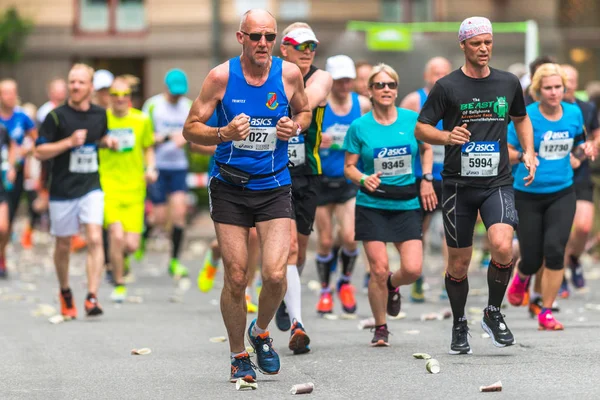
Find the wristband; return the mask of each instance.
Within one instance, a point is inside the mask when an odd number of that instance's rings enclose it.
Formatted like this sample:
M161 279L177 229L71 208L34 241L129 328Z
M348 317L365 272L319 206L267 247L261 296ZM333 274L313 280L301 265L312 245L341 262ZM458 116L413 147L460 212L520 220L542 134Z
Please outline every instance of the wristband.
M221 143L223 143L224 142L221 135L220 131L220 127L218 127L217 130L217 135Z
M367 175L363 174L360 180L360 186L364 186L365 181L368 177Z
M296 136L299 136L302 132L302 128L300 124L298 123L296 123L297 128L296 132Z
M523 152L519 152L518 155L518 161L521 162L522 162L524 154Z

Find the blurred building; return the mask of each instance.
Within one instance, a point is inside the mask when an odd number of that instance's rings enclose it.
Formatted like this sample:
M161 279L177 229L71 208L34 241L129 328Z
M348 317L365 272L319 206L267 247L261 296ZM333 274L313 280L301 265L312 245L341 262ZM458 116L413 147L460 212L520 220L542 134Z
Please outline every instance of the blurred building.
M179 66L190 75L191 98L197 95L205 74L215 63L240 53L234 33L238 28L239 16L248 8L268 8L277 18L280 32L290 22L302 20L310 23L321 41L318 51L317 65L323 66L325 58L331 55L345 53L357 59L388 62L400 72L402 93L413 90L421 84L422 66L428 58L438 55L447 56L457 68L463 59L454 33L420 33L412 35L412 50L401 52L373 52L368 50L363 32L345 32L348 20L399 22L460 21L470 15L488 16L493 22L536 20L540 27L540 52L557 56L561 61L573 63L581 69L582 84L599 76L600 42L600 1L590 0L262 0L0 0L0 11L14 5L21 15L35 22L35 30L27 41L22 61L16 65L0 65L0 76L17 78L23 99L40 104L45 100L45 82L56 76L64 76L73 62L86 62L97 68L106 68L117 74L128 73L141 77L140 97L147 97L163 90L162 78L168 69ZM524 35L507 33L495 35L494 67L506 68L512 63L524 61Z

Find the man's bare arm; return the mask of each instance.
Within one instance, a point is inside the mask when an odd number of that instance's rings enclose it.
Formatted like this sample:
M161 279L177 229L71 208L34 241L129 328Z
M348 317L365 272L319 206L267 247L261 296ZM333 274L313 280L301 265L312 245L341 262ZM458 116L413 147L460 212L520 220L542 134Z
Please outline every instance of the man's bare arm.
M333 82L331 75L327 72L322 70L317 70L309 80L305 89L306 94L308 99L309 107L312 110L319 106L325 106L327 102L327 97L330 93Z
M293 94L289 101L290 107L292 111L292 120L302 128L302 130L306 129L311 123L312 113L304 87L303 78L299 68L294 64L284 62L283 72L285 81L293 91Z
M420 98L418 93L417 92L413 92L404 97L399 106L401 108L412 110L416 112L420 112Z
M229 72L228 71L228 63L224 63L211 70L204 81L199 95L193 103L183 129L183 136L188 142L204 145L215 145L221 143L222 141L218 134L219 128L208 127L206 123L213 114L219 102L223 98L227 84Z
M369 98L368 98L364 96L360 95L358 97L361 110L361 115L363 115L369 112L372 108L372 104Z

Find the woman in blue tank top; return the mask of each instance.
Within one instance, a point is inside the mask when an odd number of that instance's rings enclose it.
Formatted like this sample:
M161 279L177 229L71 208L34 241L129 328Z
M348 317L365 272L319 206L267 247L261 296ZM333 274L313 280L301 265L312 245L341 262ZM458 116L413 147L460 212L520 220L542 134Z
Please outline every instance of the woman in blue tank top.
M536 179L528 186L524 178L529 174L521 160L523 155L513 123L508 128L508 142L511 161L517 165L514 171L515 204L519 219L517 231L521 255L516 273L507 291L509 303L518 306L522 304L527 291L530 276L534 275L545 265L542 281L542 298L531 298L530 311L538 316L539 330L562 330L564 326L553 317L551 309L563 279L565 250L575 213L576 199L573 187L573 173L572 164L578 162L579 154L593 156L594 146L586 140L583 117L578 106L563 102L566 76L558 64L542 64L535 73L530 88L531 95L538 101L527 106L527 112L531 120L534 131L534 144L539 164L536 173Z

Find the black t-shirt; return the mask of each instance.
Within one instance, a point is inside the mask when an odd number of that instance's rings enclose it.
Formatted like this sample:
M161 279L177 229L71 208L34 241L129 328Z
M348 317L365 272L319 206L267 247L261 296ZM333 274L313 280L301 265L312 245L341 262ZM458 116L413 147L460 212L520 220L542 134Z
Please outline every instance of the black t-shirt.
M507 144L507 126L510 121L509 116L522 117L526 115L523 93L518 77L510 73L490 68L490 73L486 78L476 79L466 76L461 69L456 70L436 82L421 110L418 121L435 126L439 120L443 120L443 129L449 131L465 123L471 134L471 141L461 146L455 145L445 146L445 157L442 175L445 182L478 187L494 187L512 184L513 180L510 167Z
M97 143L107 132L107 121L106 110L93 104L88 111L79 111L71 108L67 103L50 112L44 121L40 129L37 145L56 142L71 136L74 131L80 129L87 129L85 145L71 149L55 157L52 161L52 166L50 172L50 188L49 192L51 200L70 199L79 198L93 190L100 189L100 184L98 170L98 148Z
M587 135L591 135L592 132L599 128L599 123L596 108L594 104L576 99L575 101L581 110L584 118L584 123ZM581 163L580 167L574 170L574 183L585 183L591 181L591 174L589 160L587 159Z

